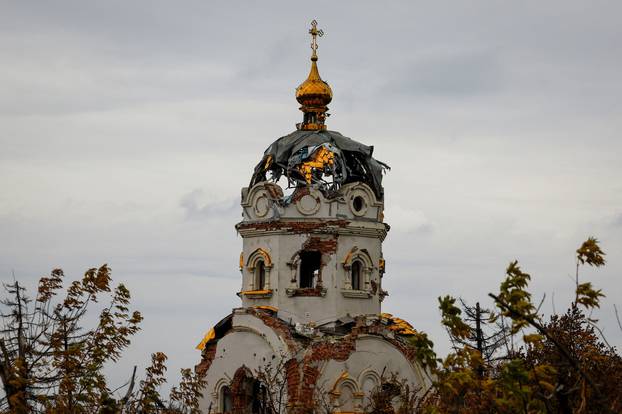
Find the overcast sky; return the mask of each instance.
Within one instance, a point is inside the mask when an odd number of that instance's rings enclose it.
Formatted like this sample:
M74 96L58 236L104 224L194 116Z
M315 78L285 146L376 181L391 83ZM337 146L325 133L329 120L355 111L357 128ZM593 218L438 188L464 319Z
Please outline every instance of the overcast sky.
M597 315L611 344L622 345L622 333L615 320L613 303L622 308L622 47L621 2L588 1L342 2L74 1L1 1L0 6L0 273L5 282L14 277L31 284L57 266L76 279L88 268L109 263L115 280L130 287L134 306L145 314L144 326L121 362L110 368L113 388L129 376L133 363L143 368L152 351L168 353L170 380L176 381L179 367L195 365L201 355L193 348L211 326L240 304L238 258L242 242L233 227L240 218L239 196L267 145L291 131L302 118L293 91L309 72L309 22L315 17L326 34L319 41L319 71L335 92L328 127L376 148L375 156L393 167L385 178L386 221L393 226L383 246L388 269L383 283L390 293L382 307L429 333L443 355L449 346L440 326L436 298L447 293L488 304L487 293L497 291L508 262L516 258L533 277L532 290L538 301L546 293L543 312L564 311L573 296L574 251L587 236L598 236L609 261L603 270L586 269L581 275L608 294Z

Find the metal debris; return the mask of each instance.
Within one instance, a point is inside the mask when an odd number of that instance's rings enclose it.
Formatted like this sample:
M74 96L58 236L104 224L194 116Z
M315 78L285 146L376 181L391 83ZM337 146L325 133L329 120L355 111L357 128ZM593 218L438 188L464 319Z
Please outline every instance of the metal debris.
M338 190L342 185L353 182L364 182L372 188L379 200L383 199L382 177L384 171L391 169L388 165L373 158L373 146L367 146L342 135L334 131L310 131L300 130L280 138L276 141L266 150L262 159L256 166L250 183L251 187L260 182L267 181L278 182L284 175L288 182L288 188L296 188L311 185L319 189L327 194Z

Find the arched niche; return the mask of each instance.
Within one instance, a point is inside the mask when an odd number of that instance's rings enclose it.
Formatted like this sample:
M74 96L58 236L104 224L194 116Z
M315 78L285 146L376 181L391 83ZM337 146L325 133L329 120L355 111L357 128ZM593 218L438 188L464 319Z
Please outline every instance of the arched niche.
M258 248L250 254L247 260L246 265L249 275L248 290L252 291L257 290L270 290L270 274L273 264L270 254L264 249ZM260 285L263 280L263 286Z
M344 269L343 292L347 297L350 294L356 297L369 297L371 293L371 284L374 267L373 262L367 250L354 246L347 254L342 261L342 265Z
M213 398L218 413L231 413L233 409L232 395L231 386L231 380L227 378L221 378L214 387Z
M362 371L358 376L357 381L360 386L361 392L364 395L362 403L364 408L369 407L371 403L371 396L374 391L380 386L382 381L381 376L377 372L370 368L369 368Z
M337 413L353 413L362 412L363 395L356 380L352 378L342 374L342 376L338 379L334 385L332 394L333 402L333 411Z

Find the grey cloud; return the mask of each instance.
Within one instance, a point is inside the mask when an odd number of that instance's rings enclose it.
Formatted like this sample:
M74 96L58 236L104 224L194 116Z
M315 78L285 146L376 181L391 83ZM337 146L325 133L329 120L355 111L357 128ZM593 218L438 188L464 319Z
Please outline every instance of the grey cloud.
M391 224L392 232L393 233L397 232L419 234L428 234L432 232L434 228L433 224L427 217L424 212L395 203L395 204L387 206L385 210L385 220Z
M180 202L180 206L185 210L185 216L189 219L221 219L225 218L232 219L236 213L239 213L239 203L238 199L229 199L218 201L209 201L202 205L201 200L208 197L205 191L201 189L196 189L191 192L183 196Z
M390 82L382 87L377 91L384 94L388 93L403 99L417 97L417 99L428 99L432 97L447 99L455 99L499 92L504 82L504 72L496 52L447 51L436 56L423 56L414 62L401 68L399 72L385 77Z

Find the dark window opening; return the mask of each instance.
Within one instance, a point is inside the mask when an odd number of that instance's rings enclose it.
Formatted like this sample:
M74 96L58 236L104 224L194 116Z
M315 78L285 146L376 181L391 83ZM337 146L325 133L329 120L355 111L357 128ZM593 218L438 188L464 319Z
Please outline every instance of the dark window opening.
M300 288L311 288L315 287L321 266L321 253L318 251L304 251L300 253Z
M253 383L251 402L251 414L263 414L268 412L266 408L266 402L268 401L267 394L267 390L265 386L258 380L254 380Z
M220 412L225 413L230 413L232 410L232 396L230 388L228 386L224 386L221 388L220 395Z
M355 290L361 290L362 267L362 263L357 260L352 263L351 268L351 281L352 289Z
M353 207L356 212L360 212L364 207L365 206L365 202L363 198L360 196L355 196L353 200Z
M267 403L268 400L266 387L257 379L250 377L246 377L243 381L240 396L239 394L240 401L238 406L243 409L239 412L246 414L268 414Z
M264 290L265 288L265 282L266 274L265 265L263 261L259 261L256 266L255 271L256 280L255 287L256 290Z

